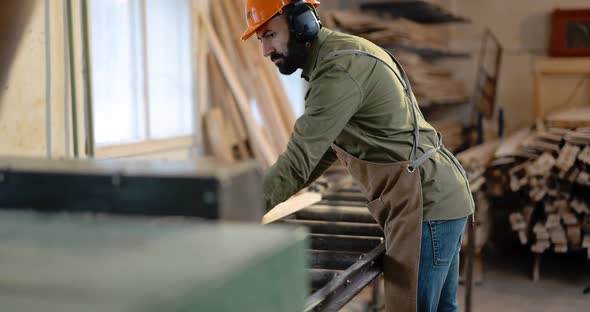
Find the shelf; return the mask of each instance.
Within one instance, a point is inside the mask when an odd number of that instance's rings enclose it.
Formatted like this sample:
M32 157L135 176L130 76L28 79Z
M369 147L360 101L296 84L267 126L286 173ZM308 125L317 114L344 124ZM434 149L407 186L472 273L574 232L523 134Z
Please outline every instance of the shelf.
M384 14L388 14L393 17L403 17L420 23L429 24L433 24L455 22L471 22L467 18L455 15L445 9L433 4L424 1L402 0L395 0L397 1L369 3L365 3L360 5L361 10L366 11L373 11L380 15Z
M585 75L590 74L590 63L587 57L579 57L575 58L549 58L536 61L534 70L535 74L535 111L537 121L540 121L544 119L546 114L542 100L543 98L543 92L551 92L542 88L542 82L545 77L549 75L573 75L571 74Z
M393 52L397 50L402 50L414 53L425 59L432 60L443 58L469 58L471 54L462 52L455 52L439 50L434 49L417 47L405 45L388 45L383 47L384 48Z

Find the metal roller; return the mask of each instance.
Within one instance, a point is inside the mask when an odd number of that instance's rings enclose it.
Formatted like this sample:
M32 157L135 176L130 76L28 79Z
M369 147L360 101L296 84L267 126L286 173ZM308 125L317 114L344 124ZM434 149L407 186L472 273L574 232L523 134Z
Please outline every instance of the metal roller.
M351 187L342 188L337 192L349 192L362 193L362 191L360 187L351 186Z
M349 201L359 202L363 204L367 202L367 199L362 193L358 192L328 192L322 194L322 198L325 200Z
M368 200L363 200L362 202L357 200L349 201L351 200L327 200L323 200L318 203L322 205L337 206L360 207L366 207L367 201Z
M375 219L371 215L367 209L360 209L356 207L335 207L319 205L315 205L299 211L295 214L296 218L302 220L316 220L340 222L370 223L375 223Z
M367 253L376 247L382 242L383 238L366 237L352 236L336 235L310 234L311 244L311 249L316 250L343 251Z
M308 252L310 264L309 264L310 268L315 269L345 270L357 261L361 259L363 255L362 253L342 252L312 250Z
M383 237L383 232L379 225L372 223L337 222L308 220L286 220L285 223L307 227L311 233L325 234L344 235L360 236Z

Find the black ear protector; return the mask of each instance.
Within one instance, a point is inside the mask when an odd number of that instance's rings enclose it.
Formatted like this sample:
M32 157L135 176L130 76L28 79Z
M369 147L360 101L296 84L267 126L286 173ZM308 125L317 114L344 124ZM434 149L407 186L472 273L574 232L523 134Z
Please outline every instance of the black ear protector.
M296 40L300 42L306 42L311 41L317 37L320 27L320 22L312 6L308 5L304 0L297 0L292 3L292 7L288 14L288 19L290 27L290 30Z

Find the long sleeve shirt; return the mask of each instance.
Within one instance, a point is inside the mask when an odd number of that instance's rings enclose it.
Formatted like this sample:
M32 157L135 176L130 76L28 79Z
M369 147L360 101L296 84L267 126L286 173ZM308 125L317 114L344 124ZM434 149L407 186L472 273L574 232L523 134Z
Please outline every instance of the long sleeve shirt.
M308 81L309 86L305 96L305 109L303 114L296 122L286 150L264 175L263 184L267 209L271 208L288 198L321 175L337 158L330 146L335 143L351 154L363 160L386 163L409 160L413 141L414 122L410 108L411 102L395 74L378 60L367 56L349 54L336 57L326 57L330 52L351 49L369 52L390 63L393 68L398 68L389 55L378 46L362 38L321 28L317 39L312 44L301 76ZM424 221L456 219L471 214L474 209L473 200L466 180L450 157L442 153L436 153L433 157L420 166L423 194ZM419 142L417 152L418 156L437 145L437 133L418 111Z

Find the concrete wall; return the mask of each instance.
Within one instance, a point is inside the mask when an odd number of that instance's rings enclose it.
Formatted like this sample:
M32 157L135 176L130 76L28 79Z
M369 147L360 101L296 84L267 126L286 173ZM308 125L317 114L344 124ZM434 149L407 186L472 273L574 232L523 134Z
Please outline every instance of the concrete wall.
M19 23L18 38L12 38L11 42L15 44L14 52L0 71L6 74L0 89L0 155L37 156L63 157L71 153L71 142L67 142L72 128L66 129L66 124L71 125L71 120L66 123L66 113L72 109L65 106L70 102L66 69L66 56L64 26L64 10L63 1L24 0L31 3L29 15ZM81 51L79 41L75 43L77 64L80 64ZM74 2L75 23L79 21L79 4ZM81 65L77 69L77 85L81 87ZM82 99L83 91L79 88L78 98ZM79 31L74 34L79 39Z
M504 52L498 89L497 105L503 107L505 114L505 131L510 132L524 126L530 126L534 120L534 65L537 60L546 58L550 29L550 14L554 8L589 8L590 4L589 0L521 0L517 1L499 0L441 0L440 4L457 14L469 18L472 23L464 24L450 24L452 49L468 52L472 55L469 59L447 60L439 62L453 70L456 77L465 82L466 91L473 93L479 52L483 32L486 26L498 37L504 48ZM541 87L545 90L543 102L549 111L563 107L572 94L582 76L549 77ZM321 9L357 9L359 4L378 0L323 0ZM590 79L587 79L569 102L570 106L590 104ZM445 112L437 111L435 118L446 119L460 119L467 120L469 113L465 107L456 107ZM495 122L486 122L488 138L493 137Z
M550 13L557 8L589 8L590 4L589 0L522 0L518 1L498 0L450 0L450 8L453 12L470 18L472 22L467 25L458 24L452 27L452 47L472 53L470 60L446 62L465 83L468 90L473 90L479 49L484 28L488 26L499 39L505 50L500 75L497 103L505 109L506 130L510 132L522 126L531 125L534 121L534 67L535 61L546 58L550 32ZM546 96L543 100L547 108L555 109L564 104L573 91L581 76L551 77L543 86ZM569 104L576 105L590 102L590 81L587 80Z

